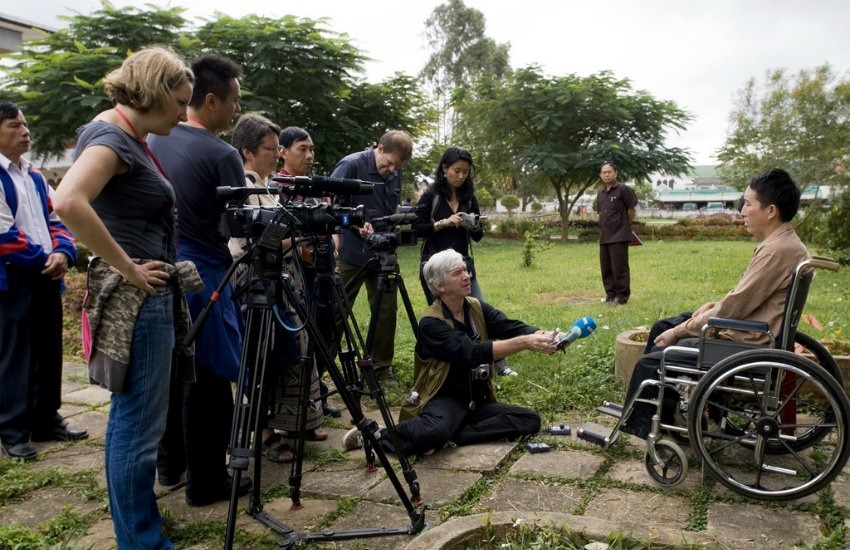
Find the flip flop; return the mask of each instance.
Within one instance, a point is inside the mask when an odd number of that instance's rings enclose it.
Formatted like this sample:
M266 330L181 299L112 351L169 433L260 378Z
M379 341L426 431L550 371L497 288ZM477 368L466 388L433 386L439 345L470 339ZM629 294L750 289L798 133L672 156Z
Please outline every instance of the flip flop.
M290 445L284 443L280 434L275 433L264 441L262 445L262 453L269 461L276 463L290 463L294 461L294 451Z

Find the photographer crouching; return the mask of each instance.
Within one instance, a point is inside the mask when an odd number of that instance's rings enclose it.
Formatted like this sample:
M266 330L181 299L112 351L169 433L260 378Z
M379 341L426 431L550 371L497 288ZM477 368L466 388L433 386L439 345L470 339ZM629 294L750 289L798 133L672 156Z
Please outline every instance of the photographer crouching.
M540 428L540 417L535 411L518 406L496 403L492 380L494 361L525 350L551 354L556 351L557 332L544 332L521 321L507 318L501 311L471 296L470 279L463 256L451 248L433 254L423 268L423 275L431 290L437 298L420 319L414 366L414 384L407 401L401 410L396 428L397 441L405 454L429 454L448 445L463 445L501 440L511 440L535 434ZM347 433L343 441L346 450L362 446L362 435L355 429ZM383 428L378 434L383 448L389 452L397 452Z

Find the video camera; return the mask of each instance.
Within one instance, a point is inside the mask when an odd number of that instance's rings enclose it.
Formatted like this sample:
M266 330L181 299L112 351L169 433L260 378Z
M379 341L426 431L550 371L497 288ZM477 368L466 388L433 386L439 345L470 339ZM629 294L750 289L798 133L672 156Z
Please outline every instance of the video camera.
M284 238L293 232L317 234L330 234L352 225L364 225L365 219L363 207L343 207L322 203L309 203L299 199L306 197L324 197L349 196L357 194L372 194L374 184L360 180L322 177L318 176L279 176L272 179L279 185L270 184L268 188L238 187L218 187L216 191L218 200L226 203L224 218L230 236L254 240L264 238L264 234L270 234L269 240L280 235ZM249 195L273 195L279 200L279 206L263 206L243 205ZM275 226L270 232L269 225Z
M415 213L407 212L374 218L369 222L373 225L374 232L365 238L365 246L368 250L381 251L388 251L393 250L398 246L415 246L417 241L416 234L411 225L416 218Z

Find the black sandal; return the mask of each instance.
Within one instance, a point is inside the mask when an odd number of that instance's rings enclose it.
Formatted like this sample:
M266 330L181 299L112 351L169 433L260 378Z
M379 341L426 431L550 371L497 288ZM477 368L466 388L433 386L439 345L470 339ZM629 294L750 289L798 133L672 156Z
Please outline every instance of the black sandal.
M310 441L324 441L328 439L328 433L320 428L315 428L315 429L307 431L305 435L305 440Z
M294 451L291 446L283 442L283 439L280 434L276 433L266 439L262 444L262 453L269 461L276 463L290 463L295 460Z

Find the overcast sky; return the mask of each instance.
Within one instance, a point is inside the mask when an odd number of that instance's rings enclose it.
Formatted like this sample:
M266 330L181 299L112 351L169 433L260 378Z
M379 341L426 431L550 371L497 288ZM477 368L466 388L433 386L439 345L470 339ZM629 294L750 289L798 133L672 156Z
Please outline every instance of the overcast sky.
M510 42L510 60L515 68L537 63L549 75L577 74L583 76L609 69L616 77L630 79L635 89L645 89L658 99L672 100L695 117L686 132L670 137L670 144L690 149L697 164L715 163L714 155L725 139L729 115L738 92L751 77L763 82L766 71L783 68L793 73L828 63L838 75L847 75L850 70L850 5L847 0L712 0L708 1L628 0L464 0L466 5L485 14L487 35L500 43ZM172 0L171 5L187 8L186 18L212 17L216 11L237 17L250 13L273 17L289 14L314 19L327 17L329 30L347 34L352 43L372 59L366 66L366 79L374 83L397 71L417 75L428 57L423 23L442 0L397 0L393 2L371 2L352 0L311 0L296 2L260 0L241 2L230 0ZM74 11L87 14L101 6L97 0L27 0L15 3L5 2L0 12L51 27L63 26L58 15L72 15ZM114 6L142 4L136 0L111 0ZM165 2L150 0L156 6L168 6Z

